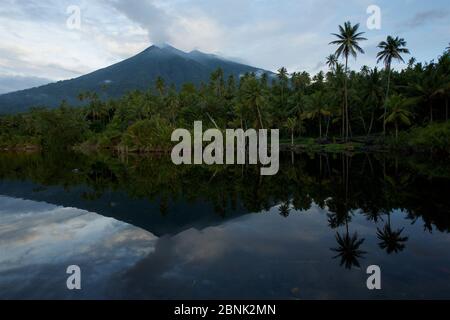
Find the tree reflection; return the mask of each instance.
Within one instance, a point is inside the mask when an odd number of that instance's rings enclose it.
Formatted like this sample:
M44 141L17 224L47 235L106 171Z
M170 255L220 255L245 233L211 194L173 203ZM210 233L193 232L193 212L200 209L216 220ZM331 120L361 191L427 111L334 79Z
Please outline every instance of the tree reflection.
M275 208L282 217L290 218L293 211L310 212L310 208L316 207L327 214L328 226L333 230L345 226L346 233L336 233L337 247L333 250L346 268L359 267L358 259L363 258L365 252L361 249L364 239L360 239L357 232L350 234L349 229L360 214L373 225L373 232L379 240L379 248L390 254L405 250L408 237L404 235L404 229L394 229L391 224L391 213L399 208L412 223L423 223L425 230L450 232L450 198L447 194L450 187L450 161L435 162L413 158L391 158L387 155L377 154L350 155L340 154L309 156L305 154L296 155L293 163L290 153L281 159L279 173L275 176L261 177L258 166L241 165L237 166L176 166L164 155L139 156L130 154L125 157L118 157L113 154L37 154L27 155L2 153L0 157L0 181L30 181L37 184L36 192L50 186L61 186L66 192L73 188L84 188L79 201L95 203L111 192L119 191L127 195L127 200L142 199L157 205L156 211L165 219L170 219L177 204L189 205L195 203L208 208L206 214L215 215L221 218L257 212L265 213ZM381 228L375 227L382 219L382 212L388 215L387 224ZM121 219L128 213L107 212Z
M395 230L392 230L391 225L390 212L388 215L388 222L382 230L377 227L377 238L380 240L379 247L384 250L389 254L394 253L398 253L404 250L406 246L405 247L405 242L407 242L408 238L401 235L404 229L404 228L399 229Z
M363 256L366 252L360 249L360 247L366 239L359 239L357 232L355 232L351 237L347 229L347 233L341 236L339 233L336 233L336 240L338 244L337 248L330 249L338 253L333 259L340 258L340 265L345 267L347 269L351 269L352 267L356 267L360 268L359 258L363 258Z

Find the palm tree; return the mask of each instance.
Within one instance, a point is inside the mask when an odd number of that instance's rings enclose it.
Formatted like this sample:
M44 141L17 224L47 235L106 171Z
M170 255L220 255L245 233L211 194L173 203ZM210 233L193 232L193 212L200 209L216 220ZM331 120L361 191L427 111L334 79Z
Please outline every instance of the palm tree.
M389 93L390 87L391 69L391 65L393 60L397 60L403 62L405 62L401 54L409 54L410 52L406 47L406 41L402 38L397 37L395 38L388 36L386 40L379 43L378 48L382 49L377 55L377 63L384 61L385 69L388 74L387 86L383 118L383 134L387 133L386 132L386 124L387 104Z
M158 76L158 78L156 80L155 86L161 97L164 95L165 91L165 83L164 79Z
M412 69L414 66L417 60L415 59L417 58L411 57L408 61L408 68Z
M330 54L326 59L326 63L329 68L333 71L335 71L336 65L338 64L338 60L335 54Z
M416 102L421 102L427 105L429 110L430 117L429 118L430 123L433 123L434 118L433 113L433 101L445 94L446 89L448 90L449 85L444 76L437 72L431 64L425 74L417 78L414 83L410 83L408 87L410 95L415 98Z
M288 118L285 124L285 127L290 131L291 135L291 145L293 148L294 144L294 133L297 126L297 119L292 117L290 118Z
M412 113L407 110L407 106L411 103L411 100L408 100L403 97L399 95L394 95L388 100L387 104L390 110L390 114L385 118L385 123L394 123L395 127L395 136L398 141L398 128L400 122L406 125L411 125L411 121Z
M320 140L322 137L322 117L330 117L332 113L328 110L328 106L326 104L325 98L323 93L319 91L309 96L308 103L309 110L306 113L306 117L310 119L314 119L317 118L319 123L319 134Z
M263 121L262 116L262 112L261 110L266 103L265 94L264 89L257 79L255 77L251 77L244 80L241 86L242 95L242 99L244 104L248 109L252 111L256 111L258 118L260 129L264 129Z
M363 100L365 104L368 108L371 115L370 119L370 123L367 131L367 135L370 135L373 127L375 112L381 103L383 93L382 88L381 78L377 68L375 68L367 73L366 80L364 81L363 92Z
M288 85L288 77L289 75L287 69L284 67L283 67L279 69L278 72L277 76L279 80L281 91L281 102L283 108L284 106L284 94L286 89Z
M333 45L338 45L338 49L337 49L335 54L337 58L344 57L345 59L345 83L344 87L345 93L345 136L345 140L348 141L349 133L349 118L348 95L348 90L347 86L348 78L348 59L351 54L356 60L357 52L364 54L364 50L359 46L359 41L368 40L362 36L365 32L358 32L359 24L353 26L349 21L344 23L344 27L339 25L339 33L333 33L332 35L336 36L339 39L329 43Z

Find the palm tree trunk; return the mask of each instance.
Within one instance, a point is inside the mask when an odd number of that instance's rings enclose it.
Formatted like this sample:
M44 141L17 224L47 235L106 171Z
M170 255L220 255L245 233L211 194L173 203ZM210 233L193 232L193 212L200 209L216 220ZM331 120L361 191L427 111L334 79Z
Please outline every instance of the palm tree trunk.
M363 115L361 111L361 109L359 109L359 112L361 120L363 127L364 132L367 132L367 129L365 120Z
M342 122L342 129L341 132L343 141L345 137L345 102L342 106L342 114L341 118Z
M383 134L385 137L386 131L386 122L387 108L387 104L389 95L390 85L391 69L390 62L387 66L388 70L388 79L386 95L384 105L383 124Z
M319 123L319 136L321 140L322 137L322 124L320 112L319 113L319 117L318 115Z
M445 101L446 109L446 114L445 112L446 116L446 121L448 121L448 98L446 97Z
M331 117L328 117L327 121L326 134L327 135L325 135L328 140L329 129L331 120Z
M294 147L294 130L291 130L291 146Z
M210 120L216 128L216 129L220 130L220 129L215 121L207 111L206 114Z
M346 121L345 119L346 124L346 128L345 139L346 143L348 141L349 133L349 121L348 94L348 87L347 89L348 82L348 78L347 80L348 74L348 55L346 55L345 76L345 115Z
M264 130L263 121L262 123L262 118L260 110L258 106L256 106L258 114L260 125L262 130L263 128Z
M367 136L370 136L372 130L374 119L374 113L372 110L371 117L369 128L367 134Z
M398 142L398 123L399 122L395 121L395 128L396 142Z
M430 115L430 123L433 123L433 108L431 100L429 103Z

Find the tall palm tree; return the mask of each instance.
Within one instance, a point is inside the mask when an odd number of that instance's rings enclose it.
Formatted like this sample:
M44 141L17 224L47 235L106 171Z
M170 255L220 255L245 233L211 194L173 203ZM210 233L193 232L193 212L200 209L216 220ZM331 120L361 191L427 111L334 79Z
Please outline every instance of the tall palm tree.
M393 60L397 60L403 62L405 62L401 54L408 54L411 52L405 47L407 43L403 38L388 36L386 40L379 43L378 48L382 50L377 54L377 63L384 61L385 69L388 74L386 94L384 107L383 122L383 134L387 133L386 132L386 122L387 104L389 93L390 88L391 70L391 65Z
M316 92L308 97L308 110L305 114L307 118L312 119L318 119L319 125L319 134L320 140L322 137L322 117L331 117L331 113L327 105L326 98L324 94L320 92Z
M373 127L375 113L378 108L381 104L383 93L383 89L381 77L379 72L377 68L373 68L375 69L369 71L364 82L363 89L363 99L364 103L368 108L371 116L370 119L370 123L367 131L367 135L370 135Z
M265 92L263 87L255 77L251 77L242 81L241 89L242 93L242 103L249 109L247 110L256 111L257 116L260 128L260 129L264 129L262 114L262 108L266 105L266 101Z
M326 61L327 66L333 71L335 71L336 65L338 64L338 60L335 54L329 54L331 55L327 56Z
M358 52L364 55L364 50L359 46L359 42L367 39L361 36L365 33L363 32L358 32L360 24L353 25L348 21L344 23L344 26L339 25L339 33L333 33L332 35L336 36L339 39L329 43L333 45L338 45L338 49L337 49L335 54L337 58L344 57L345 61L345 74L346 72L344 89L345 91L345 135L345 140L348 141L349 133L349 118L348 95L348 87L347 89L348 81L348 59L351 54L356 60Z
M289 118L288 118L285 124L285 127L290 131L291 135L291 145L293 148L294 144L294 135L297 125L297 119L293 117Z
M387 104L390 110L390 114L385 117L385 124L390 123L394 123L395 127L395 135L397 141L398 139L398 131L399 123L402 123L406 125L411 125L411 121L412 113L406 108L411 102L399 95L394 95L388 100Z
M286 68L284 67L283 67L279 69L277 75L280 84L281 94L281 103L284 108L284 98L285 92L288 86L289 76L289 74Z

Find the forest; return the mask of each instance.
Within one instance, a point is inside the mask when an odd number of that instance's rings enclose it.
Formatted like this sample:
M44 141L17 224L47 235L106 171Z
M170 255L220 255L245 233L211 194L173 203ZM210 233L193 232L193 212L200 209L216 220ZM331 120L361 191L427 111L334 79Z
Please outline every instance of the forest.
M326 59L327 72L322 71L314 75L304 72L290 72L282 66L275 75L247 73L238 79L232 76L226 77L220 68L210 75L210 81L197 86L186 82L180 90L160 77L145 91L132 91L117 99L105 99L101 92L109 89L105 86L98 92L80 92L78 99L83 102L84 107L74 107L63 101L58 109L50 109L43 106L32 108L30 112L0 116L0 150L22 150L70 148L75 147L86 149L108 149L129 152L149 152L170 150L173 144L170 140L171 133L177 128L192 128L195 121L203 121L204 125L223 130L230 128L280 129L284 144L289 146L328 145L346 150L362 145L373 145L386 149L450 152L450 129L448 100L450 91L450 44L437 59L427 62L418 62L412 55L405 39L390 36L378 44L377 67L364 66L359 70L352 70L351 65L359 56L365 54L360 44L366 40L358 25L346 21L338 30L329 46L331 53ZM393 62L405 65L399 71L393 68Z

